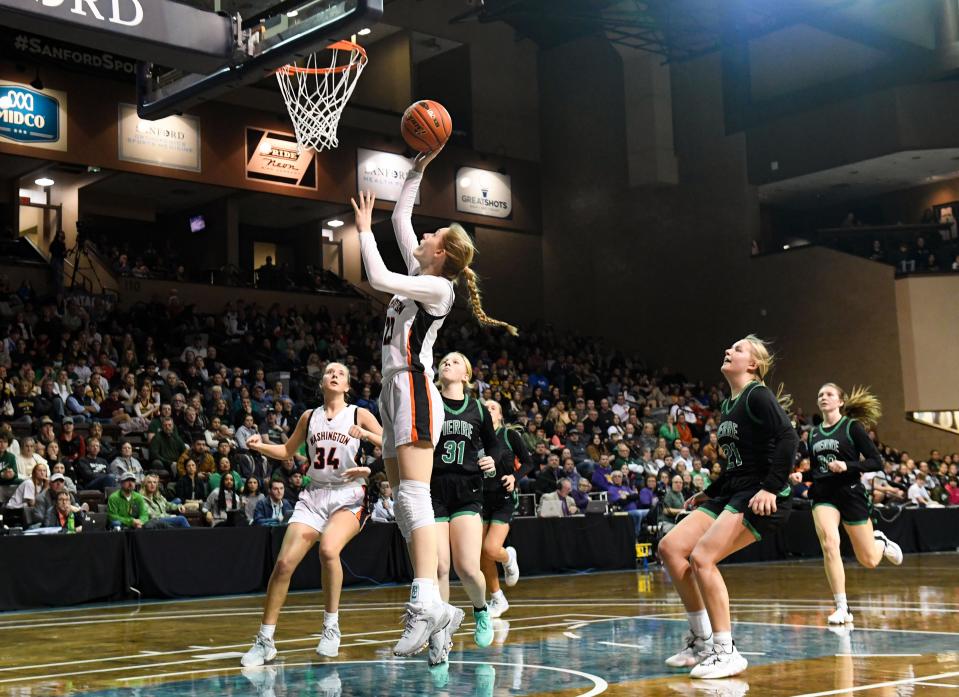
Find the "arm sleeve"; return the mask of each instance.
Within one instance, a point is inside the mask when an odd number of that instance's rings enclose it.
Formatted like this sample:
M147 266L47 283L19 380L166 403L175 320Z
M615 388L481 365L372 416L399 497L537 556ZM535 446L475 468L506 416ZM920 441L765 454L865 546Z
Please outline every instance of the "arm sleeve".
M403 185L402 190L392 215L392 222L397 242L410 276L420 273L420 265L413 255L413 250L419 245L412 224L412 213L416 198L422 179L422 173L411 169Z
M749 410L768 430L774 447L770 459L769 470L761 485L764 490L777 494L786 487L789 474L794 464L799 439L787 415L778 403L774 395L768 388L760 387L751 391L748 397Z
M426 275L411 276L388 271L379 252L373 232L365 231L360 233L361 251L364 265L371 286L377 290L410 298L425 305L432 315L446 315L452 306L452 287L448 280L438 276Z
M519 468L512 472L517 480L526 476L533 470L533 461L525 442L521 435L513 430L507 430L507 437L512 448L513 454L519 461Z
M847 469L858 473L876 471L882 469L882 457L875 445L869 438L864 426L859 421L852 421L849 432L852 440L858 452L864 456L865 460L861 461L859 460L846 462Z

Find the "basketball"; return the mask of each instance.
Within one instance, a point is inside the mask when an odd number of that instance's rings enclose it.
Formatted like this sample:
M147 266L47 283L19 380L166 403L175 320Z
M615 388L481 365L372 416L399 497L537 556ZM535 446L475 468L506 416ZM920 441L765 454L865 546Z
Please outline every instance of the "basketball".
M452 122L448 111L438 102L431 100L420 100L408 107L402 116L401 130L403 138L410 148L418 152L432 151L442 146L449 138L452 132Z

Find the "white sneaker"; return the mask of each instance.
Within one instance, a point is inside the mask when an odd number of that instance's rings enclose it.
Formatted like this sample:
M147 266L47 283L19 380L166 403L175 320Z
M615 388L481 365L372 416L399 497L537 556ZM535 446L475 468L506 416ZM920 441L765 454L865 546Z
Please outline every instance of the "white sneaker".
M510 628L510 624L508 620L497 619L493 621L494 633L494 644L498 646L502 646L508 638Z
M690 672L690 677L700 679L715 680L735 676L745 671L748 665L747 660L738 651L734 643L730 650L725 650L721 647L714 644L713 651L694 667Z
M749 692L749 686L746 681L735 679L722 679L718 680L703 680L692 683L698 697L742 697Z
M430 667L434 667L440 664L448 661L448 656L453 646L453 636L463 621L465 615L464 610L451 606L451 618L449 623L443 631L432 634L429 639L429 651L428 662Z
M403 633L393 650L395 656L409 657L418 653L426 647L431 636L436 633L442 631L448 626L453 615L453 607L443 602L438 602L430 606L407 604L405 612L401 619L404 625Z
M515 586L518 581L520 576L520 572L517 559L517 553L514 547L511 546L506 548L508 559L503 565L504 569L504 580L507 587Z
M277 675L277 669L273 666L259 666L255 667L248 667L241 669L241 673L251 684L255 688L257 697L275 697L275 683Z
M853 623L853 615L849 612L848 608L837 608L827 619L827 624L832 625L843 625L849 623Z
M321 656L328 657L337 657L339 648L341 635L338 624L325 626L319 643L316 649L316 653Z
M676 654L667 658L665 662L667 666L681 668L691 667L695 666L707 656L711 653L712 643L707 641L701 637L697 636L690 631L684 637L685 648Z
M891 563L895 565L901 565L903 560L903 554L900 546L891 540L881 531L875 529L874 534L874 538L882 542L884 546L884 557Z
M253 667L260 666L276 657L277 653L273 640L258 634L252 647L245 653L241 659L241 665L245 667Z
M507 612L510 606L505 596L492 595L488 605L489 614L491 618L498 618L506 612Z

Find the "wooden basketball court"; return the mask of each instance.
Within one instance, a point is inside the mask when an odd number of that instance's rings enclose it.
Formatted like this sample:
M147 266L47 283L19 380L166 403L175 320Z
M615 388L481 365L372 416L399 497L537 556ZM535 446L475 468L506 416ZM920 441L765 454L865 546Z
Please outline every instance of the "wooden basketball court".
M258 628L260 596L112 605L0 615L0 695L194 695L391 695L746 695L959 695L959 590L955 580L959 554L909 555L901 568L884 565L871 572L850 566L847 583L856 625L852 632L827 628L824 621L831 609L821 563L813 561L729 566L724 569L733 600L734 636L751 665L739 679L697 682L663 665L663 659L676 650L686 629L684 613L663 572L580 574L523 579L508 595L512 608L496 626L495 644L484 651L473 646L469 616L458 637L447 672L431 673L424 658L393 660L390 650L401 629L397 622L408 589L394 586L346 590L341 610L342 646L338 659L321 659L314 652L322 622L320 593L292 594L277 630L278 660L264 668L241 670L239 658ZM453 602L466 606L466 596L455 586Z

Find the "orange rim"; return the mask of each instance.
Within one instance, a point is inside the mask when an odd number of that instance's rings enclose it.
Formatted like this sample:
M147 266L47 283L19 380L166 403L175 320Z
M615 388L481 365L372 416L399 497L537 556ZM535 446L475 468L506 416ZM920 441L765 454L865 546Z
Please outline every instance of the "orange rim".
M332 74L341 73L354 68L367 60L367 54L364 48L358 44L347 40L342 40L333 43L327 46L325 50L347 50L351 52L355 52L359 54L359 59L353 60L349 63L345 65L328 68L305 68L290 64L281 67L277 71L288 75L293 74Z

